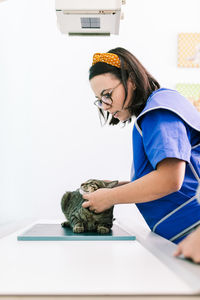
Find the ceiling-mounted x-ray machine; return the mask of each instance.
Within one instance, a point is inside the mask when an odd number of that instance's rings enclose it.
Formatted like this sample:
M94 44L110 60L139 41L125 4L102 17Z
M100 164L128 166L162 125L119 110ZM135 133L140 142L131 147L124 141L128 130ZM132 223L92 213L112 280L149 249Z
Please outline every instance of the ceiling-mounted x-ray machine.
M123 15L121 9L122 4L125 4L125 0L55 0L55 4L57 19L58 26L61 32L65 34L72 35L104 35L119 34L119 30L120 20L123 19Z

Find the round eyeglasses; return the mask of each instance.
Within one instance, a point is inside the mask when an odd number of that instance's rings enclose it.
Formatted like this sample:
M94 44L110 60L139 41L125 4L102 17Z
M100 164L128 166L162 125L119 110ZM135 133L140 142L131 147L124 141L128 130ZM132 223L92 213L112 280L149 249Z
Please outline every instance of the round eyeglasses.
M106 109L112 106L113 101L112 96L113 91L122 83L120 81L114 88L110 89L111 90L107 93L103 94L104 90L101 94L101 99L98 99L94 102L94 106L95 105L99 108L103 109L104 104Z

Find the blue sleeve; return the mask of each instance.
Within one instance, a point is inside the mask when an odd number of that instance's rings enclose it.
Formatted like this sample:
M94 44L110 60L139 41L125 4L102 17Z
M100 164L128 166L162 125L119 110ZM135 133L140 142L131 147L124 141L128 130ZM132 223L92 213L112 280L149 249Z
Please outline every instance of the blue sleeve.
M189 163L191 154L190 133L189 128L179 116L172 112L168 110L162 109L157 109L149 112L145 114L141 122L141 126L143 137L143 142L145 151L148 158L150 162L154 169L156 169L157 164L161 161L166 158L176 158L185 161Z

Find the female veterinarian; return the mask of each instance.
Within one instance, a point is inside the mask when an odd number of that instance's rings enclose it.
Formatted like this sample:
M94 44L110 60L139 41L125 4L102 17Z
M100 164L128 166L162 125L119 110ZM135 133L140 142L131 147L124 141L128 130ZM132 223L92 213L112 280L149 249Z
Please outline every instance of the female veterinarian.
M118 187L111 189L100 189L92 193L83 195L85 201L82 207L87 207L97 213L101 212L116 204L135 203L152 231L176 243L180 242L200 224L200 205L195 196L200 176L200 115L190 102L174 90L161 88L158 82L148 72L133 54L122 48L117 48L105 53L95 53L89 75L91 87L97 98L95 102L104 118L112 125L129 122L132 117L136 117L132 134L133 149L131 181L121 183Z

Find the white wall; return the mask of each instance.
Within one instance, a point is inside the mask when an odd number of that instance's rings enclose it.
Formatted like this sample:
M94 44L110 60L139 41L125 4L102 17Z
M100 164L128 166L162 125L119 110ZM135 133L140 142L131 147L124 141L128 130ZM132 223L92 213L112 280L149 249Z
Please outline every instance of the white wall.
M101 128L96 110L93 104L94 96L91 91L88 80L88 72L94 52L105 52L114 47L120 46L126 48L135 54L145 66L164 87L174 88L177 82L191 82L198 83L199 77L199 69L191 69L177 68L177 34L181 32L200 32L199 14L200 8L200 0L170 0L166 1L154 0L127 0L127 4L123 8L126 17L121 23L120 35L108 37L70 37L62 35L57 28L54 1L50 0L10 0L0 3L0 167L0 223L16 218L28 217L57 218L63 217L60 210L60 198L65 191L75 189L82 182L90 178L129 180L131 161L131 134L132 124L125 128L115 127L107 127Z

